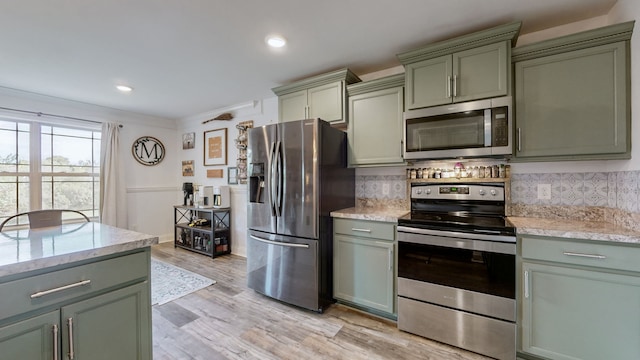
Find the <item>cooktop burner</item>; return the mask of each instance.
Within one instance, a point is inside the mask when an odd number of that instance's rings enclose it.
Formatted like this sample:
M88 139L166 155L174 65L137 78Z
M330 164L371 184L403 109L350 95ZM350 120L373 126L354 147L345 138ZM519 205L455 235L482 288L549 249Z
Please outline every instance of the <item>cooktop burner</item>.
M505 199L504 186L497 184L424 184L411 186L411 212L398 220L398 224L402 226L435 230L507 235L515 235L515 229L505 217Z
M507 235L515 235L515 229L504 216L487 216L462 214L412 212L398 219L398 225L405 226L437 230L494 234Z

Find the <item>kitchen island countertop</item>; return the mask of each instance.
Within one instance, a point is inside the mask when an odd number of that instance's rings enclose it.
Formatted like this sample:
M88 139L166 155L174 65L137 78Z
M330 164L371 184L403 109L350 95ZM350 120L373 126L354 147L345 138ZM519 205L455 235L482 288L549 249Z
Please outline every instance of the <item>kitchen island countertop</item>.
M640 232L629 229L607 222L587 221L560 219L534 218L527 217L508 217L508 219L516 229L518 235L532 235L547 236L563 238L574 238L590 240L640 244Z
M151 246L158 243L158 237L93 222L66 224L60 226L37 229L25 229L0 232L0 277L31 271L128 251Z
M401 209L396 209L373 207L351 207L353 208L348 208L331 212L331 216L335 218L343 218L361 220L377 221L397 223L398 218L403 216L410 212L409 210Z

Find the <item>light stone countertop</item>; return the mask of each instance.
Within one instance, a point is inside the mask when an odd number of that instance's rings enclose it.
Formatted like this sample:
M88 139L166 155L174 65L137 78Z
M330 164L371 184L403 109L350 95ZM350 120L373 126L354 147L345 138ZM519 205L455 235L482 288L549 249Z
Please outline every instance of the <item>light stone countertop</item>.
M348 208L331 212L331 216L335 218L341 218L361 220L365 220L387 222L397 223L398 218L404 216L410 212L409 210L399 209L378 208L376 207L371 208L359 207L351 207L353 208Z
M32 230L26 229L0 232L0 277L55 266L147 247L158 243L158 237L93 222L86 222Z
M599 222L559 219L550 219L523 217L508 217L508 219L516 228L517 235L535 235L556 237L563 238L574 238L590 240L615 242L632 243L640 244L640 232L632 230L606 222Z

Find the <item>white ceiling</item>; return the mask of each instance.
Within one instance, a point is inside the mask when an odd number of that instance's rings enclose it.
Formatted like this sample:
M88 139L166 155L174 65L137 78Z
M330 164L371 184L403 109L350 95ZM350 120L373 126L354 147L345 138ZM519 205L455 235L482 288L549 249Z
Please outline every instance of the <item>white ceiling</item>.
M181 118L253 100L274 96L270 89L308 76L346 67L360 75L399 65L396 54L436 41L513 21L523 21L522 34L606 14L616 1L613 0L247 0L2 0L0 7L0 86L146 114L171 118ZM288 39L288 46L282 51L272 51L265 46L264 39L269 33L280 33ZM113 87L117 83L130 84L135 90L129 94L121 94Z

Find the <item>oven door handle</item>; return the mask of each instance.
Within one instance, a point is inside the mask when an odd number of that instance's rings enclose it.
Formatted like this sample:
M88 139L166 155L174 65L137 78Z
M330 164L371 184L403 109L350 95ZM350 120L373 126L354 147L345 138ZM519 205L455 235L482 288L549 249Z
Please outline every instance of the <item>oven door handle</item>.
M501 242L512 243L516 243L516 238L513 236L497 235L493 235L473 233L468 233L451 231L435 230L426 229L402 226L398 226L397 229L398 232L403 232L413 234L417 234L439 236L453 237L476 240L484 240Z

